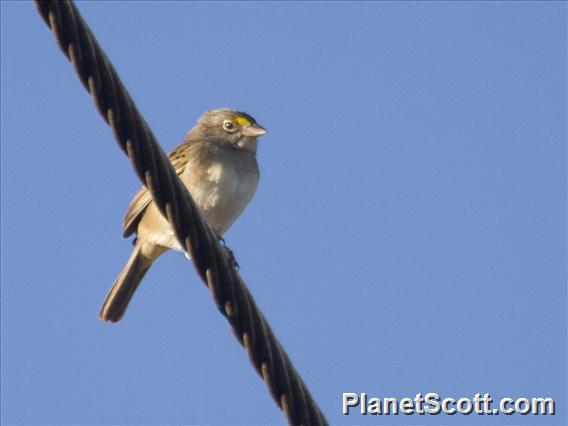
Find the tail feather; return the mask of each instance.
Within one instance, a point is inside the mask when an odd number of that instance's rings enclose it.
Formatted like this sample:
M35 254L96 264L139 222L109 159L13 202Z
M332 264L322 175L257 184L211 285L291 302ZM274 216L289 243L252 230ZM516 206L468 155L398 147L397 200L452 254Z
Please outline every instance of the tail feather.
M126 265L123 270L117 278L104 301L99 314L100 319L104 321L109 321L113 323L120 321L124 314L132 297L146 273L152 264L152 260L149 259L141 253L140 246L136 244L130 257Z

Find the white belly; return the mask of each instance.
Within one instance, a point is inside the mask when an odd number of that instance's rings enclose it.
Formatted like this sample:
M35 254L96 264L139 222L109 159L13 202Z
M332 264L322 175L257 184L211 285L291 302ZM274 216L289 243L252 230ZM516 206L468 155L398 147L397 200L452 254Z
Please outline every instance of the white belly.
M190 185L189 189L197 204L200 208L208 222L218 234L223 235L240 215L244 209L249 203L256 190L258 181L258 177L256 173L241 173L233 167L222 166L220 163L215 163L208 168L207 173L208 179L196 185Z
M190 163L180 177L190 192L194 200L200 209L208 223L219 235L223 235L240 215L251 200L256 190L258 179L258 170L254 158L245 157L240 160L238 156L229 162L214 161L209 164L205 173L193 174ZM182 248L178 242L168 222L159 212L152 201L146 210L138 230L138 237L155 244L182 251Z

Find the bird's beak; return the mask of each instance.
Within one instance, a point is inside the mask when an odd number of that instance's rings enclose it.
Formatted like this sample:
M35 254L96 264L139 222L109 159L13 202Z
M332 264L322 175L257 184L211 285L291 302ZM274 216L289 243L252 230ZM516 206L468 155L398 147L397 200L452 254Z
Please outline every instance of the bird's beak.
M242 134L249 137L258 137L266 134L267 132L264 128L257 124L251 124L242 128Z

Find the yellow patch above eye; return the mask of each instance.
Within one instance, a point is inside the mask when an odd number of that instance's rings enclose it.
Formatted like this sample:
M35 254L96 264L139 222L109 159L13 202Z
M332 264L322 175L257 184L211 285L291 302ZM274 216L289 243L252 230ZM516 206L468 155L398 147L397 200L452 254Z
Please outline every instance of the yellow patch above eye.
M245 126L250 125L251 123L249 120L241 116L237 116L235 120L239 125L244 127Z

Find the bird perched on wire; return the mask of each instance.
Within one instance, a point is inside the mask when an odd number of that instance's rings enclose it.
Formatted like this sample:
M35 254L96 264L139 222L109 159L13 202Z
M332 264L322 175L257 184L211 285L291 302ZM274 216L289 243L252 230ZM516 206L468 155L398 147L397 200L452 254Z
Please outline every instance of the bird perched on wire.
M203 114L196 125L187 135L183 142L168 155L174 168L209 224L218 235L222 236L240 215L253 197L258 183L259 173L256 157L257 137L264 135L267 131L249 115L243 112L225 108L209 111ZM114 283L103 303L99 315L102 320L116 322L122 318L133 295L146 273L157 258L169 249L183 250L166 218L162 216L155 204L149 191L144 186L133 198L127 210L123 225L123 237L137 234L132 253L126 265Z

